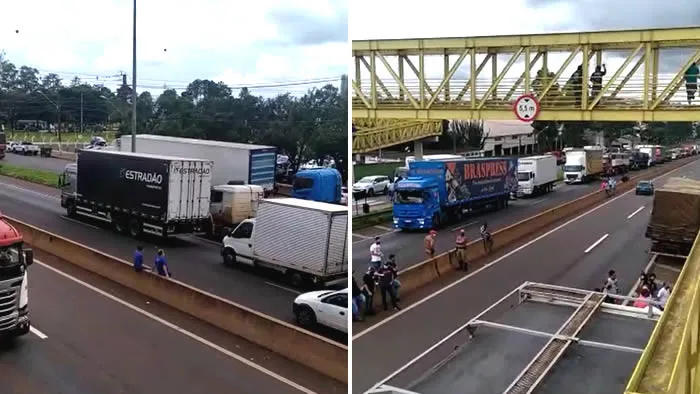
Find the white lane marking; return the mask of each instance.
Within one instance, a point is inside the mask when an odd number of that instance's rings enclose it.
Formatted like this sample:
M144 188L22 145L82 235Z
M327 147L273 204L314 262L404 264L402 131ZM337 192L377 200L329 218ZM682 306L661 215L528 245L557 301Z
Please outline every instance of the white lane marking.
M662 268L678 273L682 272L681 271L681 269L676 267L671 266L666 264L658 264L655 266Z
M629 297L634 297L636 293L637 288L641 285L641 278L638 278L635 282L634 286L631 288L627 295ZM653 254L653 255L645 267L643 271L643 272L648 273L652 266L654 265L656 260L658 256L657 254ZM625 300L622 304L622 305L627 306L632 301L628 300Z
M301 294L301 292L294 289L290 288L280 285L270 282L263 282L266 284L273 287L284 290L291 293L298 294L296 295Z
M469 227L478 223L477 221L473 221L473 222L466 223L466 224L455 227L449 230L455 232L456 231Z
M354 237L361 238L359 239L364 240L371 239L371 237L359 234L353 233L352 232L352 236Z
M368 240L373 240L375 236L376 237L381 237L389 235L395 233L399 232L401 230L394 229L394 230L381 233L375 235L369 236L365 239L361 239L356 241L351 242L354 244L362 242L366 242ZM357 233L352 235L357 236ZM375 227L377 226L372 226Z
M315 392L253 362L244 357L230 351L191 332L136 306L121 299L77 278L35 259L34 262L45 268L50 270L59 275L101 295L131 310L178 332L198 342L258 371L295 389L306 394L316 394Z
M629 194L635 191L634 189L628 191L609 200L541 235L516 248L488 263L458 280L430 294L418 301L405 307L399 311L355 334L352 338L353 341L388 323L404 314L436 297L467 280L479 273L502 261L565 227ZM675 169L651 179L656 180L670 175L696 162L694 160Z
M535 205L539 204L548 200L547 198L542 198L532 201L530 205Z
M22 192L26 192L39 196L49 199L55 200L59 200L60 202L60 197L53 196L22 187L15 185L6 183L2 186L17 190L21 190Z
M593 249L601 243L607 238L609 237L609 234L607 233L600 238L588 247L584 252L586 254L593 250Z
M642 211L642 210L646 207L642 206L636 210L629 215L628 214L627 219L630 219L638 213Z
M44 333L37 329L33 326L30 326L30 332L34 334L38 337L43 340L48 338L48 336L44 334Z
M74 223L87 227L95 229L102 230L100 227L83 222L72 218L61 215L62 216L59 216L61 219Z
M390 232L394 232L394 229L385 226L377 225L376 225L372 227L385 231Z

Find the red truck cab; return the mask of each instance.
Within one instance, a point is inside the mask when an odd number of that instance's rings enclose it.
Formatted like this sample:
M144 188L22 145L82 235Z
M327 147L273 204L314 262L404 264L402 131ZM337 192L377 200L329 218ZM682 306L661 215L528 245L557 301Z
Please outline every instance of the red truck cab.
M23 248L23 238L20 232L0 214L0 338L13 338L27 334L30 330L30 321L28 311L28 280L27 269L33 262L33 250Z

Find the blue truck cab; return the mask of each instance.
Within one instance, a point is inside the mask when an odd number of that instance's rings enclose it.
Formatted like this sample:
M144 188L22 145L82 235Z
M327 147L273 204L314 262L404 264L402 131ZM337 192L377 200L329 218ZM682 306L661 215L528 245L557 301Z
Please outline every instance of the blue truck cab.
M511 192L517 189L517 158L480 158L438 161L417 161L409 164L408 177L396 183L393 204L393 223L395 228L403 230L425 230L439 227L444 224L462 220L465 214L477 212L486 208L494 208L499 209L507 207Z
M316 168L298 171L295 176L292 187L292 197L302 199L329 203L340 204L342 197L342 177L338 170L330 168Z

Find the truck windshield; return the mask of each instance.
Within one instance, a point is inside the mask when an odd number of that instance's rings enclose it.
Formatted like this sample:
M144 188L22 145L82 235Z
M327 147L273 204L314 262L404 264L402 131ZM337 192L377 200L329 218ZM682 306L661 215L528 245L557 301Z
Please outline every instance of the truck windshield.
M419 190L402 190L395 193L395 202L399 204L422 204L424 200L424 195L423 191Z
M529 181L530 179L530 173L528 172L518 172L518 181Z
M566 172L579 172L583 170L583 166L581 165L566 165L563 167L563 171Z
M293 190L299 190L308 189L312 188L314 184L314 180L310 178L302 177L296 177L293 182Z
M20 267L20 253L21 249L19 245L12 245L12 246L0 248L0 281L15 278L22 275L23 271Z

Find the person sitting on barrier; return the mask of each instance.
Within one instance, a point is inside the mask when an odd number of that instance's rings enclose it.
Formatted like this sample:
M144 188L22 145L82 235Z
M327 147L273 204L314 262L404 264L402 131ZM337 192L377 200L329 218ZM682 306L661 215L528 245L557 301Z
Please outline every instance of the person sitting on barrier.
M669 297L670 297L671 289L670 285L667 283L663 283L657 294L657 299L661 304L658 308L663 311L665 307Z
M650 290L645 287L641 290L639 298L634 302L633 306L639 308L644 308L648 307L651 293L650 294Z
M155 261L155 267L158 275L168 277L172 276L168 266L166 257L163 249L159 249L156 256Z
M134 253L133 262L133 264L135 272L142 272L143 270L143 246L139 245L138 244Z
M387 261L386 265L392 270L394 279L393 282L393 286L397 302L400 301L399 291L401 284L398 278L398 267L396 262L396 258L395 254L390 254Z
M467 263L466 252L467 240L464 229L461 229L455 240L456 254L460 270L467 271L468 267Z
M434 230L430 230L429 232L424 239L424 249L426 256L427 259L431 259L434 257L435 249L435 239L437 232Z

